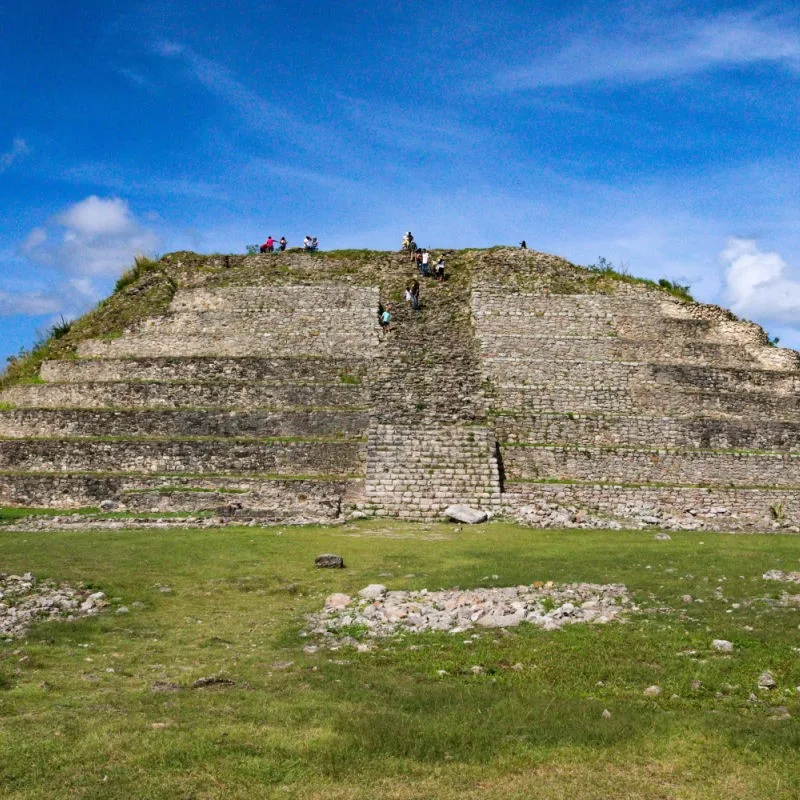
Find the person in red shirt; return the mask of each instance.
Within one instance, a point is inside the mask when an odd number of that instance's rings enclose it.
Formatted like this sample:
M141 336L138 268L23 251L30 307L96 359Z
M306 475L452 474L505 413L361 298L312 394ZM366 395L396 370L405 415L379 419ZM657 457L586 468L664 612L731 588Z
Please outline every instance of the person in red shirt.
M275 241L271 235L269 235L265 243L260 247L260 253L270 253L274 252Z

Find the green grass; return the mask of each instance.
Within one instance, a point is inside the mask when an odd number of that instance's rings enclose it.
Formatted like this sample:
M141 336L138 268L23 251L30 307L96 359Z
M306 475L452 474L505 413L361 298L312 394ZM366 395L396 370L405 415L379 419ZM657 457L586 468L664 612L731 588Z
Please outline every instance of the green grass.
M94 507L67 510L61 509L33 508L34 507L0 507L0 524L12 523L30 516L57 516L67 514L76 514L93 515L99 513L99 509Z
M0 644L0 775L4 798L375 798L796 798L800 792L800 762L798 608L780 603L782 586L760 579L766 568L797 569L800 540L791 537L674 533L669 543L631 532L535 531L502 524L457 530L456 526L367 523L336 527L26 534L4 532L0 538L2 572L32 571L37 577L86 583L112 598L112 610L97 619L37 626L24 641ZM353 592L373 581L395 588L512 585L538 580L624 582L644 611L623 625L576 626L553 634L525 627L506 633L482 631L479 638L438 634L383 641L372 651L303 652L302 621L331 591ZM314 570L314 555L337 551L349 566L343 571ZM728 638L737 646L732 657L709 651L711 638ZM779 688L766 694L755 689L760 672L771 669ZM221 675L234 683L201 689L189 688L196 679ZM664 689L656 700L641 694L652 683ZM775 706L788 707L791 719L772 719ZM684 593L704 602L682 604ZM131 613L113 613L123 603Z

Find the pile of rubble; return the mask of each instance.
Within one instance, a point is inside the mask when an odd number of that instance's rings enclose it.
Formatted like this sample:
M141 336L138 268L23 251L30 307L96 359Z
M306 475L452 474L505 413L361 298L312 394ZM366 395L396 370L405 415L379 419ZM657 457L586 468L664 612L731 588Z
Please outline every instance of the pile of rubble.
M64 618L68 619L96 615L107 605L104 593L83 589L77 589L64 585L57 586L50 582L39 582L29 572L21 576L0 574L0 637L13 638L22 635L33 622L43 619Z
M795 583L800 584L800 571L787 572L780 570L775 569L765 572L761 577L766 580L771 580L786 583Z
M475 628L508 628L526 622L547 630L556 630L566 625L580 623L604 623L620 619L624 612L637 610L628 596L627 588L621 584L604 585L585 583L558 585L549 582L512 587L438 591L390 591L383 585L373 584L363 588L355 599L342 593L328 596L322 611L309 617L310 627L308 633L334 639L338 644L352 636L354 632L371 637L384 637L406 632L441 631L459 633Z

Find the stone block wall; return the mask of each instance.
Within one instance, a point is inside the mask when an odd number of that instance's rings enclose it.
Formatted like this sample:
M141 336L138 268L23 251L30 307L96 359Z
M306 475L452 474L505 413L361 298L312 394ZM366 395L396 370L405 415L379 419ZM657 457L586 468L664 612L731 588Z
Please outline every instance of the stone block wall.
M501 502L500 480L495 450L495 437L489 429L475 426L437 425L432 423L419 426L380 425L371 431L367 454L367 472L364 503L358 506L359 510L380 516L393 515L411 519L437 518L448 505L461 503L487 509L498 508Z

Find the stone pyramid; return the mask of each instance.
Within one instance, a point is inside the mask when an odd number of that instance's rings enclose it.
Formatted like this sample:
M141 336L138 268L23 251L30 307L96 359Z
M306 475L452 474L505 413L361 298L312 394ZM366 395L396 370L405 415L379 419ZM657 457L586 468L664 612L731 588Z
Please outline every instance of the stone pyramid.
M422 310L416 313L404 303L403 290L416 271L405 254L352 251L204 257L180 252L162 259L44 349L5 375L0 401L0 504L71 509L104 505L132 511L215 512L270 521L332 521L368 515L435 520L449 504L463 503L542 525L747 529L794 527L800 520L798 353L770 346L764 330L717 307L694 303L672 290L622 275L584 268L542 253L499 248L446 252L448 281L422 280ZM392 305L392 327L384 334L378 324L378 304Z

